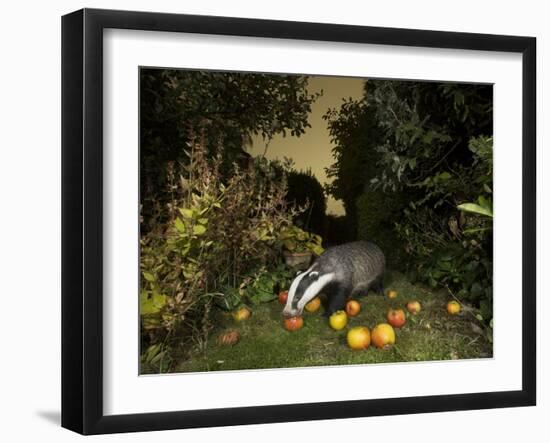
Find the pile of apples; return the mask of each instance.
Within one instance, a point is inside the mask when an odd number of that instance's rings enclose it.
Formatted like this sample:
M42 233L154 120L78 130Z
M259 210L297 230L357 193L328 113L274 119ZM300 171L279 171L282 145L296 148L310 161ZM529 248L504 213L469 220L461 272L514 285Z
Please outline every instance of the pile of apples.
M356 326L350 329L347 333L346 338L348 346L354 350L363 350L368 348L372 344L379 349L385 349L390 347L395 343L396 339L395 328L402 328L407 322L405 311L399 308L389 308L386 317L387 322L378 324L371 330L365 326ZM343 330L348 324L348 318L357 316L361 310L361 306L358 301L352 299L347 302L344 310L340 310L333 313L329 318L329 324L332 329L337 330ZM295 331L301 329L304 323L302 317L293 317L284 319L284 328L290 331ZM421 310L421 304L416 300L411 300L406 305L406 310L412 315L417 315ZM452 315L458 314L462 308L457 301L450 301L447 305L447 312ZM320 299L317 297L304 306L308 312L314 312L318 310L320 306ZM282 305L286 304L288 296L288 291L283 291L279 293L279 301ZM398 294L396 290L390 290L387 294L388 298L395 299Z
M354 350L360 350L367 349L371 344L380 349L385 349L390 347L395 343L396 339L395 328L400 328L404 326L406 322L406 315L403 309L398 309L390 308L387 313L386 318L387 322L378 324L371 330L365 326L357 326L350 329L347 333L346 338L348 346ZM349 300L346 305L345 310L335 312L329 319L329 325L336 330L343 330L347 325L349 317L357 316L361 309L359 302L355 300ZM411 314L416 315L421 309L420 302L413 300L407 303L406 308ZM397 298L397 291L391 289L386 295L391 299Z

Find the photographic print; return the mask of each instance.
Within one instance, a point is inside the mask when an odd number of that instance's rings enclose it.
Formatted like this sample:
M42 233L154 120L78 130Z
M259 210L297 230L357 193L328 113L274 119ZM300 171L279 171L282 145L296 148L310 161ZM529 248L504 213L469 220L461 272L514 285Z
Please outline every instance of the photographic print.
M487 84L192 70L141 66L139 91L140 117L140 374L176 373L491 358L493 318L493 85Z

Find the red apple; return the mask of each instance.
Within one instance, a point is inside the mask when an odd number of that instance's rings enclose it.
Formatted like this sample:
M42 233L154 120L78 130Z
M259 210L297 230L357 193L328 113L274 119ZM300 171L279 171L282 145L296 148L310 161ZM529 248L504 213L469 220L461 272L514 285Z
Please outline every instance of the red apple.
M288 297L288 291L281 291L278 296L279 303L282 305L285 305L287 301Z
M390 325L394 327L399 328L403 326L405 324L406 320L405 314L403 310L401 309L389 309L387 315L387 320Z
M288 318L284 318L284 327L289 331L295 331L301 329L303 325L303 318L301 317L292 317Z
M361 310L361 306L359 302L355 300L349 300L346 305L345 310L348 316L353 317L359 314L360 310Z

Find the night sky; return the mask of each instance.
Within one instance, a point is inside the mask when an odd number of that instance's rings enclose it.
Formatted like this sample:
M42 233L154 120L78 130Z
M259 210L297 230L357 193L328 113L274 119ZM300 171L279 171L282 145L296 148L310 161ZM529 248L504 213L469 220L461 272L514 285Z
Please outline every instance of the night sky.
M329 108L339 107L343 99L349 97L356 99L362 97L364 80L357 78L333 77L310 77L308 88L311 93L323 90L323 95L312 106L312 110L309 117L311 128L307 128L305 134L299 137L285 136L279 135L273 138L268 148L266 156L270 159L288 157L294 160L295 168L299 170L310 168L321 184L325 184L327 180L324 168L330 166L333 162L330 138L326 122L321 118ZM345 213L342 202L329 197L327 201L327 212L341 216ZM265 143L260 135L253 139L249 152L253 155L262 155L265 148Z

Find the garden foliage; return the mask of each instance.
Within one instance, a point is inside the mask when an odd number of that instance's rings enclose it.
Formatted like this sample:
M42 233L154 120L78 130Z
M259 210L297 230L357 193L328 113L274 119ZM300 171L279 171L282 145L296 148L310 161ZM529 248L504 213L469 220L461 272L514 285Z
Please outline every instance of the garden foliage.
M290 273L280 262L282 243L280 236L281 231L292 226L292 219L298 210L286 205L286 175L278 173L280 165L276 168L263 158L253 162L245 169L235 164L232 176L225 180L220 171L223 154L220 148L215 158L208 158L204 143L189 143L188 160L185 164L170 163L167 175L170 200L165 208L157 207L159 214L164 210L168 215L157 218L166 222L151 223L154 227L141 236L141 261L140 302L143 346L158 352L144 351L145 364L154 364L161 371L168 369L174 345L183 352L194 347L204 347L211 327L211 312L213 308L232 309L244 303L258 303L275 299L276 289L287 285ZM171 352L162 357L167 348L173 348Z
M461 299L479 307L483 318L489 320L492 315L492 86L486 85L425 83L400 81L370 81L366 83L364 99L357 101L347 100L340 109L331 110L326 116L334 143L335 163L326 171L336 179L328 190L333 196L344 199L347 207L356 206L350 213L354 218L358 236L379 242L395 265L434 287L443 287Z

